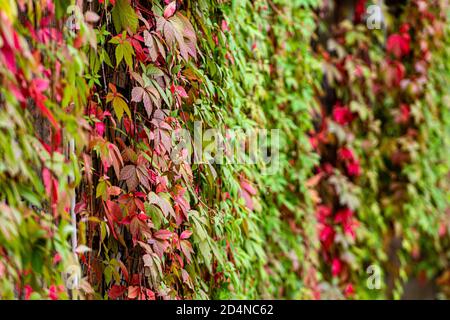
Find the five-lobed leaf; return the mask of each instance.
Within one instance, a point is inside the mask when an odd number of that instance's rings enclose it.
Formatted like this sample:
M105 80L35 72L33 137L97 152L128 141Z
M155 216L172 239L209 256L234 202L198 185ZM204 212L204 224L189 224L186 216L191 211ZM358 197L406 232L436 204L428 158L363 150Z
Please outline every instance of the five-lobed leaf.
M120 63L124 58L128 67L131 69L133 68L133 61L132 56L135 54L132 46L128 40L125 40L120 42L117 46L115 50L116 64L116 68Z
M131 112L127 104L124 99L118 96L116 97L114 97L112 101L113 108L116 114L119 121L120 121L122 117L124 112L128 115L127 116L131 119Z

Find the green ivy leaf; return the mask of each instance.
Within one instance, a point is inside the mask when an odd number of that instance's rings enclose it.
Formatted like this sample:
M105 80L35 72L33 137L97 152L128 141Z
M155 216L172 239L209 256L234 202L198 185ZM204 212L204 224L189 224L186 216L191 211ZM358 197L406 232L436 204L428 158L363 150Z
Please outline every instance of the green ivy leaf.
M124 99L118 96L116 96L112 101L112 105L119 121L120 121L123 115L124 111L128 116L131 120L131 113L129 108L127 104Z
M138 17L136 13L130 4L128 0L117 0L115 5L112 11L112 18L115 29L118 34L123 30L127 30L127 29L133 33L135 33L138 27Z
M129 42L125 40L117 45L115 52L116 60L116 68L124 58L127 65L131 70L133 67L133 63L132 56L134 55L134 51L133 48Z

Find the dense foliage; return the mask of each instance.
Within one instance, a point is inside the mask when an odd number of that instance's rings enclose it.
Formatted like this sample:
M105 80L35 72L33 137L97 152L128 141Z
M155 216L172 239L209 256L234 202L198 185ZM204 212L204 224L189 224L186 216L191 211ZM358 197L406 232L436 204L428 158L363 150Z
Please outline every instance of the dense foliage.
M450 286L449 254L450 214L449 162L450 124L449 6L446 0L404 1L385 7L386 28L371 30L366 27L365 9L371 2L358 0L350 19L329 22L333 12L320 0L199 0L195 1L105 0L92 1L0 0L0 298L37 299L240 299L401 298L404 284L415 278L439 283L442 293ZM271 164L258 157L250 165L237 161L222 164L211 162L218 150L193 155L194 145L185 135L219 129L214 141L223 141L225 154L233 144L249 150L249 136L258 128L274 131ZM368 268L380 268L381 287L373 289L368 283ZM203 140L200 144L206 151L211 141Z
M448 107L445 101L448 97L445 87L448 82L448 69L441 59L447 56L448 27L445 22L449 4L441 1L412 1L390 7L386 17L388 24L386 32L370 30L355 17L355 25L343 22L338 25L330 38L331 54L324 53L327 79L333 90L324 103L324 117L320 130L314 138L322 161L317 173L323 175L320 193L324 201L318 208L317 215L322 227L320 235L328 274L339 280L347 294L360 293L363 298L400 297L403 284L412 276L424 279L436 277L440 270L448 265L448 244L445 239L448 232L449 163L448 146ZM386 276L386 290L366 290L366 268L373 264L380 265ZM434 73L434 68L441 69L440 76ZM399 15L393 20L392 14Z

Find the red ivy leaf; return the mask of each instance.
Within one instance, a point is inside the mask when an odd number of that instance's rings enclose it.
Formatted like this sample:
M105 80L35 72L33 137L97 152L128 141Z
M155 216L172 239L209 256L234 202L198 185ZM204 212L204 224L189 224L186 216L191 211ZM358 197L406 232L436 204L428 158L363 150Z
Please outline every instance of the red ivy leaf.
M139 287L137 286L131 286L129 287L128 288L128 298L131 299L136 299L138 296L140 292Z
M245 201L247 208L251 210L254 210L254 203L252 197L253 196L257 193L253 186L245 179L241 179L240 184L241 188L240 191L240 195Z
M405 77L405 73L406 73L405 67L401 62L397 61L387 61L386 79L389 86L398 86Z
M354 155L352 150L346 147L341 147L338 151L338 158L343 161L348 161L353 162L355 159Z
M352 284L350 282L346 287L344 293L345 291L345 294L347 298L353 296L355 292L355 290Z
M164 240L156 240L153 245L153 248L158 257L162 258L166 250L170 245L168 241Z
M184 230L180 236L181 241L182 240L187 239L192 235L192 231L186 230L185 231Z
M403 56L407 55L410 51L410 38L409 34L405 33L403 34L394 34L390 36L388 38L386 47L388 52L393 54L396 58L400 58Z
M163 229L158 231L153 234L154 237L161 240L167 240L171 238L172 236L172 232Z
M175 89L176 93L181 97L184 98L188 98L188 96L185 90L182 86L176 86Z
M169 213L172 217L175 217L175 213L171 205L168 200L161 196L157 195L153 192L149 192L148 199L151 204L156 204L159 206L163 213L166 218Z
M131 101L135 102L139 102L142 101L143 97L143 96L145 92L144 88L140 87L136 87L132 89L132 94L131 92L132 97Z
M365 7L367 0L357 0L355 7L354 19L355 23L360 23L362 20L363 16L365 12Z
M139 183L139 179L136 171L136 167L133 165L127 165L121 170L120 175L120 180L125 180L127 184L129 191L132 191L136 189Z
M104 136L103 135L105 131L105 124L102 122L96 122L95 125L95 129L98 135L99 134L100 136Z
M114 285L109 289L108 294L109 298L112 299L116 299L122 296L126 290L126 286Z
M332 272L333 277L335 277L339 275L341 273L342 269L342 265L341 261L337 258L334 258L332 262L332 268L331 266Z
M191 256L191 255L193 252L192 246L190 242L186 240L182 240L180 243L181 245L181 249L186 258L188 263L190 263L192 259Z
M155 294L152 290L148 289L147 288L145 292L146 294L147 300L156 300Z
M338 103L334 106L333 113L333 118L337 123L341 125L346 125L353 121L354 116L350 110L347 106L343 106Z
M49 195L51 194L52 184L52 180L51 173L48 168L46 168L44 167L42 171L42 175L45 188L47 195Z
M168 19L169 18L175 13L176 9L176 1L173 1L165 8L164 13L164 18Z
M221 26L222 31L225 32L230 31L229 27L226 20L222 19Z
M56 208L58 201L58 183L57 179L54 178L51 173L48 169L44 167L42 171L42 175L45 189L47 194L51 200L51 203L53 210L54 215L56 215Z
M347 164L347 172L349 176L356 176L354 177L360 176L361 172L361 168L359 162L360 161L354 161L352 162Z
M115 222L120 223L123 217L122 216L122 211L120 207L117 203L110 200L108 200L106 201L107 213L107 217L110 222Z

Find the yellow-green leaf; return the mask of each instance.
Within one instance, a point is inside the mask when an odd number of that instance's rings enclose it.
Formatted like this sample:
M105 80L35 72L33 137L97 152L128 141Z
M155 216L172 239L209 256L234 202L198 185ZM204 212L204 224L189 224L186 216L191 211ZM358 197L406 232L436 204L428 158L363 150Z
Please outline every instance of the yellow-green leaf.
M123 98L117 96L112 100L112 104L115 112L119 121L120 121L123 115L124 111L128 116L131 120L131 113L129 108L127 104Z

